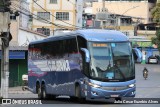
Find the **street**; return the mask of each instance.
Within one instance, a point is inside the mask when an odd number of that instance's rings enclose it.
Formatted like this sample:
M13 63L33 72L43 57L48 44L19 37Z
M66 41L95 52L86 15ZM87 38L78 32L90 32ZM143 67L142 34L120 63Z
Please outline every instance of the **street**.
M160 77L160 65L156 64L136 64L136 98L160 98ZM79 107L82 106L79 102L73 101L70 100L69 97L65 96L61 96L54 100L47 100L42 102L49 105L46 106L51 106L68 107L75 106ZM119 107L124 106L122 107L128 106L135 107L139 106L139 104L112 104L110 103L114 101L114 99L110 99L104 102L92 102L88 101L83 104L83 106L87 107L91 106L102 107L106 106L106 104L110 107ZM30 93L32 92L26 91L21 91L19 86L16 91L16 88L10 89L9 93L9 97L12 98L26 98L37 99L37 95ZM147 68L149 72L149 76L148 76L147 80L144 79L142 73L142 72L145 66ZM159 107L159 104L140 104L140 105L144 105L146 107L152 106L155 107ZM22 106L20 105L2 105L2 107L17 107ZM38 107L43 106L45 105L23 105L25 107L29 107L36 106Z
M136 85L137 89L136 94L136 98L160 98L160 81L159 83L160 79L160 65L154 64L150 64L142 65L144 64L139 64L137 65L136 66ZM146 81L143 77L142 72L144 68L145 67L147 68L149 72L148 78Z

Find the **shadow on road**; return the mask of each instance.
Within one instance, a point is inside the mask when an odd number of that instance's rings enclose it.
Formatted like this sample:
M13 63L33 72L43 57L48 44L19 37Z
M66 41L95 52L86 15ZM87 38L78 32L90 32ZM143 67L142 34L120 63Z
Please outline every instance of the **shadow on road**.
M114 99L99 100L93 101L95 100L91 101L87 101L89 100L82 102L80 102L76 100L72 100L69 98L55 98L57 99L49 100L42 100L42 103L45 104L95 104L93 105L98 104L98 105L100 104L104 105L102 104L113 104L114 100Z

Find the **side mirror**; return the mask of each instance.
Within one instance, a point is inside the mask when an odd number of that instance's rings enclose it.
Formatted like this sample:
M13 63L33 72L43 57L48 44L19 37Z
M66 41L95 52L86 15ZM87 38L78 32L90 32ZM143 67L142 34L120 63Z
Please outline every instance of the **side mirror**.
M89 51L85 48L81 48L81 49L85 54L85 60L88 64L90 61L90 56Z

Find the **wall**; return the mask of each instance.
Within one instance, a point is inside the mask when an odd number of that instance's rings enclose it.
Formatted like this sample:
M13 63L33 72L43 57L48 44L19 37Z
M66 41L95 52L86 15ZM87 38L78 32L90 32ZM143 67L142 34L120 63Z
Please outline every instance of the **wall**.
M21 46L28 46L29 42L31 42L37 40L43 39L47 37L46 36L38 33L36 33L32 31L26 30L21 28L19 29L18 40L18 45Z

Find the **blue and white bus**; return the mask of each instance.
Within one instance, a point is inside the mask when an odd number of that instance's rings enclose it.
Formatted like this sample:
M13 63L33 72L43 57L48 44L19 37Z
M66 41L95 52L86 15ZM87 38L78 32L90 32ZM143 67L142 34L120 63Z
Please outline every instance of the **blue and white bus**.
M135 97L135 89L136 91L135 82L135 69L134 60L132 52L132 48L128 38L122 33L118 31L112 30L88 29L86 30L79 30L63 34L57 36L49 37L43 40L36 41L29 44L28 55L28 85L30 90L34 93L38 93L38 97L43 99L63 95L70 96L70 98L76 98L80 100L88 99L103 99L114 98L119 99L123 97Z

